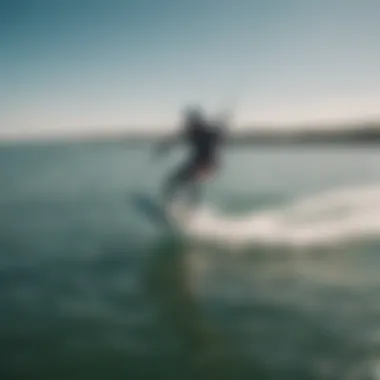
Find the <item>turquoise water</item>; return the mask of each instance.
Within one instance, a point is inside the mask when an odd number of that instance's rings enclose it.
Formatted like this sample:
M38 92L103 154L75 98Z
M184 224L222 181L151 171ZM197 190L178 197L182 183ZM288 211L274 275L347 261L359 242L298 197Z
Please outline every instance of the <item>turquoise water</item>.
M149 147L107 143L14 146L0 148L0 341L2 357L0 371L4 379L219 379L355 379L376 378L380 349L380 241L376 234L354 241L342 220L323 219L319 224L340 232L340 241L322 249L311 241L299 248L259 246L245 237L244 249L227 247L226 234L205 245L165 233L134 206L132 194L143 191L154 194L158 191L161 177L183 156L180 151L159 163L148 155ZM225 168L218 178L206 187L205 204L218 210L220 216L213 229L234 227L229 218L242 218L281 209L309 197L331 191L356 188L358 192L347 200L351 216L355 210L354 226L368 223L367 215L371 214L371 228L375 231L378 205L375 195L364 205L356 203L366 196L365 188L380 183L379 151L361 148L288 148L279 149L235 148L225 152ZM250 221L243 225L257 231L257 223ZM299 240L290 231L286 236L291 243ZM329 235L324 231L318 241L329 241Z

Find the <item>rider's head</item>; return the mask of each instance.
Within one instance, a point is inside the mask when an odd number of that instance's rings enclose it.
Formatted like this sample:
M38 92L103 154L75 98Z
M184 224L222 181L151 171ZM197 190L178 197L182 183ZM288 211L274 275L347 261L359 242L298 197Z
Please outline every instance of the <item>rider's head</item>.
M186 122L189 124L195 125L202 124L205 122L205 116L203 111L201 107L196 106L192 106L185 109L184 113Z

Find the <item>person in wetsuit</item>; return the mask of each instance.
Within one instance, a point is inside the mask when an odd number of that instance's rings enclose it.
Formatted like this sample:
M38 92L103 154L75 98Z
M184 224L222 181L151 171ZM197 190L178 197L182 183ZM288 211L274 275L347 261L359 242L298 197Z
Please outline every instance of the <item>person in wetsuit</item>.
M171 201L177 194L181 190L188 190L191 201L195 203L199 201L200 195L200 181L210 178L215 173L219 166L219 149L224 133L223 128L218 125L212 125L207 122L201 110L195 108L187 111L185 118L184 132L179 136L181 141L190 146L190 155L189 159L170 175L164 184L163 195L163 200L165 204ZM176 139L163 141L158 147L159 152L165 151L167 147L172 145Z

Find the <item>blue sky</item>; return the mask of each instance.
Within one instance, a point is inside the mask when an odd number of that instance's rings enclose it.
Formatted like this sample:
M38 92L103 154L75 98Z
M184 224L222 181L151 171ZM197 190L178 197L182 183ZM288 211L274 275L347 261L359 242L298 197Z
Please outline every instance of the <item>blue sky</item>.
M380 116L380 52L379 48L380 28L380 1L369 0L63 0L0 0L0 35L1 47L0 70L0 136L22 136L26 134L108 132L124 130L172 128L179 120L179 111L187 103L201 103L211 113L230 105L235 106L235 125L241 126L264 122L287 124L318 120L346 120Z

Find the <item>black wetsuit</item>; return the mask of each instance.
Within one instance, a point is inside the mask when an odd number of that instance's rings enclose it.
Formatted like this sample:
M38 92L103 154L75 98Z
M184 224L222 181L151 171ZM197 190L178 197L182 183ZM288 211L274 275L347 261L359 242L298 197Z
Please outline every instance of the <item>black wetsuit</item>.
M187 128L184 137L185 143L190 145L190 159L171 175L167 182L166 187L165 196L166 200L172 197L177 190L184 186L188 187L192 193L194 201L199 198L198 180L212 174L218 168L219 154L219 148L222 138L221 130L216 128L200 125L192 125Z
M190 146L191 152L189 161L183 168L188 174L188 180L193 180L197 179L197 176L206 170L208 171L216 168L218 161L218 150L221 137L218 130L210 128L200 128L191 129L186 133L185 137Z

